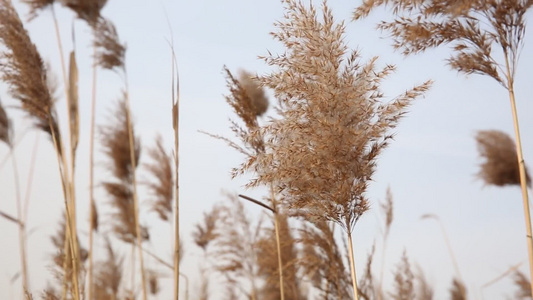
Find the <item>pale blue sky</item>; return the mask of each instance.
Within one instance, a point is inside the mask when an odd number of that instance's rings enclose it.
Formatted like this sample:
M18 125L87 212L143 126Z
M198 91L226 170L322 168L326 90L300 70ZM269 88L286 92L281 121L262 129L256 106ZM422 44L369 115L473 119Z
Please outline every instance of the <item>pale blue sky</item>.
M453 272L448 253L438 226L434 221L420 221L421 214L432 213L439 215L446 227L471 299L500 299L515 292L508 278L481 292L480 287L516 263L523 262L522 270L528 271L522 205L519 188L486 188L475 176L479 165L474 137L477 130L498 129L513 134L511 113L506 91L490 78L474 75L466 77L444 65L450 51L444 48L406 59L391 49L390 42L373 27L385 14L379 10L369 18L357 23L349 22L350 14L359 1L330 0L336 20L346 20L347 32L345 39L351 47L358 48L365 59L378 55L380 64L394 63L399 70L386 80L383 87L386 95L391 97L427 79L435 79L435 84L425 98L417 101L395 131L395 139L379 159L378 170L368 192L373 208L359 222L354 234L357 269L362 274L367 254L374 240L379 238L379 201L383 200L388 185L394 194L395 214L387 255L386 280L390 283L391 273L403 250L407 250L409 257L422 267L436 291L436 299L446 299ZM181 140L180 156L181 220L186 252L182 270L193 279L197 277L198 250L191 241L190 233L194 225L213 204L222 199L221 190L240 192L247 178L230 179L228 171L242 161L242 157L223 143L197 132L201 130L232 137L227 119L235 117L223 97L227 92L222 71L223 64L233 71L241 68L264 74L269 68L256 56L283 50L268 34L274 30L273 23L283 17L281 2L236 0L160 1L135 0L126 2L110 1L102 13L116 24L120 38L127 43L127 64L132 105L138 132L144 146L152 145L156 133L162 133L169 151L173 146L170 107L171 58L167 41L170 37L166 15L172 27L180 72L181 102L180 112ZM53 276L47 270L52 249L49 236L55 232L63 204L55 157L47 137L41 135L35 180L33 185L28 228L38 228L29 240L29 262L32 290L37 294ZM90 31L83 22L75 21L77 56L80 70L80 106L82 135L78 155L77 186L82 244L87 245L88 171L88 139L90 111ZM529 27L517 75L516 89L526 163L533 158L533 103L530 98L533 93L533 41ZM10 286L9 279L19 268L16 227L0 218L3 245L0 260L0 299L8 299L20 295L20 282ZM61 75L51 15L47 10L26 26L46 61L50 61L59 79ZM113 72L99 72L97 123L102 124L120 92L122 82ZM157 220L154 213L144 213L142 222L151 226L152 245L162 257L170 257L169 226ZM9 161L0 171L0 210L16 214L11 166ZM22 183L26 182L31 152L36 135L33 131L24 137L17 151ZM65 48L69 51L72 47L69 33L74 15L58 6L57 10ZM10 110L19 136L29 124L18 111ZM4 84L0 84L0 95L4 104L13 105ZM98 189L98 199L105 223L105 195ZM63 99L57 104L63 125L66 119ZM102 174L104 159L98 152L97 178ZM16 3L18 11L26 16L26 6ZM6 147L0 145L0 160L8 153ZM170 288L164 288L160 300L170 295ZM245 191L259 199L262 191ZM249 212L255 216L261 212L250 206Z

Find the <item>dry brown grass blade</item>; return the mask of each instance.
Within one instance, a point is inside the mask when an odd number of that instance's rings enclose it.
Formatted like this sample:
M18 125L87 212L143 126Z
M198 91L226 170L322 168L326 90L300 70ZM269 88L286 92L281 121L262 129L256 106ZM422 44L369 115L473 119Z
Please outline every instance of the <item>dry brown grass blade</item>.
M163 144L162 136L157 136L155 143L155 146L148 150L148 155L153 162L145 163L145 168L151 176L153 180L145 182L152 198L151 202L152 210L158 214L159 218L165 221L170 221L172 218L172 212L173 194L174 186L172 164L172 156L166 153Z
M485 160L481 165L481 169L478 175L486 184L498 186L513 185L520 186L520 176L518 160L516 152L516 146L512 138L504 132L497 130L488 130L484 131L480 131L476 134L476 138L479 154ZM526 168L527 180L528 185L531 186L531 179Z
M78 69L76 61L75 52L71 51L69 59L69 69L68 90L69 96L67 97L70 117L71 150L73 154L73 158L75 155L79 140L79 114L78 101L79 97L78 88Z

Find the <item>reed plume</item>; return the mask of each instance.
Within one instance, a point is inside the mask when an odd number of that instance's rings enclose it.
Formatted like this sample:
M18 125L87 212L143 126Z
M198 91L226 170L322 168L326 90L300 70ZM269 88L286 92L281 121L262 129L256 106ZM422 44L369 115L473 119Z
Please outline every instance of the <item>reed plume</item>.
M55 0L22 0L22 2L28 5L30 9L29 11L28 20L30 21L37 17L40 11L44 10L48 8L51 8L55 2Z
M284 299L293 300L305 299L300 286L300 280L297 275L298 271L297 266L298 261L296 245L296 241L290 229L287 215L280 213L278 214L279 226L279 233L280 247L283 275L284 295ZM265 279L265 284L260 290L261 299L270 300L281 299L280 290L279 271L276 238L276 234L274 228L268 228L256 244L258 251L258 259L259 275Z
M75 299L76 295L74 291L70 295L66 294L66 291L76 289L73 278L76 276L81 284L80 278L83 278L84 274L84 270L83 265L88 256L88 252L78 244L77 247L79 250L79 260L71 260L72 251L70 243L66 243L66 231L68 230L65 215L63 212L59 225L59 227L55 235L51 236L51 242L56 252L52 256L53 265L52 266L52 272L56 280L58 286L63 286L63 294L57 291L54 286L50 286L46 293L51 297L54 295L59 298ZM83 286L79 287L83 290Z
M195 229L193 232L193 239L196 245L202 249L203 251L207 251L207 247L217 238L219 234L217 231L217 221L219 220L220 212L220 207L216 206L211 209L211 211L204 214L203 224L196 224Z
M0 54L0 79L7 83L10 95L15 99L19 100L23 111L30 116L36 127L54 136L59 146L60 136L54 105L54 101L47 80L48 76L46 68L36 47L32 42L10 0L0 0L0 42L5 48Z
M161 136L157 136L155 146L148 150L148 155L153 162L145 163L145 168L152 176L153 180L145 183L152 197L152 210L156 212L162 221L168 221L172 219L172 215L173 191L174 187L173 182L172 157L166 153Z
M220 206L218 227L216 239L213 242L214 249L211 256L215 259L214 268L224 276L228 289L242 295L243 293L248 299L258 300L258 282L259 276L257 263L258 255L256 244L259 238L259 234L261 226L261 221L254 225L248 217L243 205L239 200L236 195L227 195L229 203Z
M238 82L241 88L244 93L241 98L241 106L247 107L246 106L250 105L249 109L251 113L255 113L256 116L261 116L268 110L269 102L264 90L260 87L256 80L254 80L254 76L249 72L245 70L241 70L239 73L239 77ZM232 75L228 74L230 76Z
M11 121L8 116L3 106L1 100L0 103L0 141L4 142L9 148L11 148L13 143L12 139L13 133L13 129Z
M454 278L452 282L452 286L450 289L450 300L467 300L466 294L466 288L462 282L462 281L455 278Z
M94 299L103 300L113 300L120 299L119 295L119 291L123 275L123 257L117 255L116 250L112 246L110 240L106 236L105 241L105 247L107 255L106 260L97 263L95 267L94 297Z
M513 185L520 186L520 174L518 160L516 152L516 146L512 138L504 132L496 130L489 130L485 131L480 131L476 134L476 138L479 154L485 161L480 165L481 169L478 175L486 184L498 186ZM531 179L526 168L527 184L531 187Z
M517 270L518 271L515 271L512 278L515 285L517 289L515 293L515 299L531 299L531 286L530 282L526 276L521 272Z
M257 175L247 186L272 184L287 201L286 205L291 209L302 211L307 215L333 221L346 230L350 246L353 228L358 219L368 208L368 201L365 195L366 188L375 170L377 157L391 139L390 130L395 127L407 108L414 99L422 95L431 86L429 81L408 91L388 103L383 103L379 86L382 80L394 70L394 66L388 66L381 70L375 70L376 57L362 65L357 51L349 51L344 39L345 25L336 23L329 8L324 3L320 20L314 7L307 7L297 0L284 1L286 8L286 19L277 23L278 31L272 35L287 47L285 54L263 57L266 63L278 69L260 78L260 82L273 90L278 100L278 118L252 133L250 138L265 140L265 152L250 156L236 173L240 174L252 169ZM355 267L351 258L352 283L354 294L357 299Z
M96 64L100 66L101 68L109 70L120 70L125 71L125 55L126 47L120 43L116 29L112 22L104 18L99 18L94 27L94 45L97 51L95 56Z
M326 300L341 299L350 299L350 276L346 272L346 265L343 259L344 255L339 248L335 239L334 229L334 225L320 219L313 220L305 220L304 227L300 230L299 239L302 249L298 264L302 270L304 275L308 277L311 281L312 286L317 289ZM374 298L364 298L368 300Z
M418 268L418 270L415 274L415 278L418 284L416 296L417 299L422 300L433 300L434 298L434 291L433 287L429 284L426 277L421 268Z
M408 257L405 250L401 258L401 260L393 274L394 274L394 291L389 293L390 299L399 300L408 300L415 299L415 286L414 281L415 277L411 268Z
M83 20L87 22L91 27L95 27L101 16L100 13L103 8L107 2L107 0L61 0L62 5L66 6L74 12L75 12L78 18Z
M129 115L125 100L122 98L117 104L117 106L110 119L109 124L105 125L100 128L101 142L104 149L104 154L109 158L109 170L111 174L110 180L104 181L102 185L110 198L109 202L114 209L112 216L112 230L119 239L128 243L135 244L136 234L135 215L133 199L133 173L134 171L130 157L130 149L128 121ZM135 165L137 165L140 157L140 144L135 137ZM142 230L143 240L149 239L147 228L143 227Z

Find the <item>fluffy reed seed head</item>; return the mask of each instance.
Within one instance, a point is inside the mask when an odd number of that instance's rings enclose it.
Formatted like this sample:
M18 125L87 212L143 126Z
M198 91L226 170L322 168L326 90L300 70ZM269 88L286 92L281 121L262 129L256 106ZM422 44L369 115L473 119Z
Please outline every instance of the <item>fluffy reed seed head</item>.
M478 150L484 161L481 165L481 169L477 176L482 179L486 184L499 186L512 185L520 185L519 163L518 161L515 144L512 138L504 132L496 130L489 130L485 131L479 131L476 136ZM526 171L527 184L531 187L531 179L527 170Z
M103 8L107 2L107 0L61 0L62 4L70 9L76 13L78 18L86 21L91 27L95 27L97 22L101 18L100 13Z
M491 0L482 1L478 0L437 0L431 1L409 0L365 0L362 5L356 9L353 15L354 21L365 17L375 8L381 6L390 6L397 18L390 22L382 21L377 28L386 31L392 36L394 48L402 51L404 55L414 54L446 44L452 44L455 55L451 56L448 62L451 67L463 73L489 75L508 89L515 74L518 57L523 44L525 31L525 15L533 3L527 0ZM493 45L503 50L505 56L509 61L511 79L509 83L505 69L505 63L498 63L493 54Z
M512 277L514 284L517 289L515 293L515 299L531 299L531 287L530 282L526 275L520 271L518 269L513 275Z
M298 264L306 276L311 279L312 286L317 289L324 295L331 293L330 299L338 299L334 297L340 295L339 299L351 299L351 288L350 275L347 271L343 253L339 247L335 237L334 228L332 224L320 219L311 220L304 218L305 222L303 227L300 231L299 243L301 243L302 250L299 259Z
M450 299L453 300L467 300L466 296L467 294L465 285L458 279L454 278L452 282L452 286L450 289Z
M0 42L4 47L4 51L0 52L0 79L7 83L10 95L14 98L20 101L22 109L33 119L37 128L41 129L50 134L54 131L55 137L59 142L60 136L54 108L54 100L49 85L47 70L36 47L32 42L10 0L0 0Z
M105 241L107 257L106 260L96 263L95 267L94 294L94 299L103 300L112 300L119 299L119 290L123 275L123 257L117 255L116 251L114 250L108 237L106 237Z
M415 277L412 271L406 251L404 251L401 260L393 274L394 274L394 292L389 293L390 299L399 300L408 300L415 299L415 288L414 281Z
M0 141L3 141L7 146L11 148L12 146L12 126L11 121L8 116L5 110L1 101L0 102Z
M97 49L96 58L96 64L104 69L111 70L125 70L125 55L126 49L125 45L121 44L119 40L117 30L112 22L104 18L99 18L94 27L94 44Z
M30 8L28 18L30 21L37 17L40 11L44 10L52 6L55 2L55 0L22 0L23 3L27 4Z
M281 299L280 292L278 252L276 240L276 236L274 228L269 228L263 231L262 236L256 244L258 251L258 258L257 262L259 269L259 273L265 280L265 285L260 289L260 299L273 300ZM298 275L297 263L298 261L296 245L296 241L290 228L287 215L280 213L277 216L279 224L279 235L283 273L284 295L286 300L298 300L307 298L302 293L300 285L300 279Z
M244 101L250 101L251 111L257 116L262 116L267 110L269 105L269 101L266 95L264 90L260 87L257 81L253 75L245 70L240 70L238 80L241 87L245 92L248 99Z
M288 48L282 56L270 55L264 58L267 64L275 67L275 71L260 78L261 84L273 90L279 102L277 109L280 117L271 121L254 135L264 137L266 151L248 158L240 171L253 170L258 176L247 185L253 186L274 184L287 201L290 209L304 210L306 214L334 221L350 232L358 219L369 208L365 193L376 167L376 159L392 137L389 131L396 126L408 107L414 99L424 94L430 85L429 81L411 89L387 103L381 101L383 97L379 87L383 79L395 69L392 65L376 71L376 57L365 64L360 64L358 51L349 51L344 39L345 25L335 22L331 10L324 4L320 18L314 6L307 7L297 0L286 0L286 19L277 23L278 31L272 35Z
M220 210L219 206L214 206L209 213L204 213L204 217L203 224L196 224L195 229L193 232L193 238L196 245L206 251L208 245L218 237L217 228L217 222L219 218Z
M108 157L109 161L108 168L112 176L108 180L103 182L102 185L110 198L109 202L114 209L112 216L112 231L116 234L119 239L129 243L135 243L136 233L133 196L133 171L130 154L129 127L128 129L129 117L128 108L125 99L123 95L111 117L109 124L100 127L101 142L104 149L104 154ZM140 157L140 144L135 137L135 166L138 166L138 162ZM147 228L141 225L142 236L145 241L149 238Z
M164 221L168 221L172 219L173 188L172 156L166 153L161 136L157 136L155 146L148 150L148 155L153 161L145 164L145 168L150 174L153 180L145 183L148 188L153 199L151 202L153 211L157 212L158 216Z

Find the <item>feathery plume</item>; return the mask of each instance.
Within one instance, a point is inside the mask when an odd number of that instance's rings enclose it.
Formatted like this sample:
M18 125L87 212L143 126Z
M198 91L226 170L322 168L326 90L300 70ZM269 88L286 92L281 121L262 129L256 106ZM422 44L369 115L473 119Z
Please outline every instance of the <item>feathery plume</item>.
M7 146L11 148L12 146L12 130L11 121L8 116L3 106L1 100L0 103L0 141L3 141Z
M148 150L148 156L152 159L152 163L146 163L145 167L154 179L153 181L145 183L149 190L153 198L152 202L152 210L154 210L162 220L167 221L171 219L172 215L173 185L172 158L169 154L167 154L164 148L162 138L161 136L157 136L155 146Z
M119 299L119 289L123 274L122 270L123 264L123 257L117 256L116 252L113 248L109 239L106 236L105 241L107 257L105 261L100 262L96 264L95 281L94 287L95 287L94 299L103 300L112 300Z
M462 282L456 278L454 278L452 283L452 287L450 289L450 300L467 300L466 293L466 288Z
M0 79L7 83L12 97L20 101L22 109L34 120L36 127L50 134L54 133L56 139L59 143L60 136L54 106L54 101L48 83L48 77L46 68L36 47L32 42L10 0L0 0L0 43L5 46L5 50L0 53Z
M136 237L136 229L134 216L133 189L133 172L132 163L130 157L130 148L128 122L128 108L123 97L117 104L117 108L113 114L109 124L105 125L100 128L101 141L104 148L104 154L110 159L109 170L112 175L112 179L102 183L105 190L110 198L110 203L115 209L113 213L112 223L113 231L119 239L129 243L135 243ZM135 164L137 167L140 156L140 145L135 137ZM149 239L147 228L143 227L141 230L145 239Z
M257 116L262 116L267 110L269 105L269 101L266 95L264 90L259 86L256 80L252 74L242 69L239 73L239 77L238 81L242 89L246 94L241 101L249 102L250 107L252 112Z
M52 6L55 2L55 0L22 0L23 3L27 4L30 8L28 19L30 21L37 17L40 11L44 10Z
M346 265L343 259L344 255L339 248L337 243L332 225L320 219L312 220L305 220L304 226L300 231L299 242L302 248L302 254L300 255L298 264L301 268L304 274L311 280L311 284L328 300L339 299L351 299L350 294L350 289L349 274L346 274Z
M399 300L410 300L415 298L414 277L407 255L405 250L402 256L401 261L397 266L397 268L394 274L394 291L389 293L390 299Z
M204 219L203 224L196 224L195 229L193 232L193 238L196 245L206 251L208 245L217 238L218 234L216 225L219 218L220 210L219 206L215 206L209 213L204 213Z
M479 131L476 136L478 150L484 161L481 165L481 169L478 175L486 184L499 186L512 185L520 185L520 178L518 160L516 152L516 146L512 138L504 132L496 130L488 130L486 131ZM531 186L531 179L526 169L527 184Z
M107 0L62 0L62 4L70 9L76 13L78 18L86 21L91 27L95 27L98 22L100 18L100 13L103 8L107 2Z
M255 246L259 237L261 222L258 222L256 227L248 217L243 205L236 195L227 195L229 203L220 206L219 222L216 238L213 242L214 250L211 256L215 258L215 263L214 268L224 276L229 289L233 289L246 296L252 299L257 299L258 286L257 285L258 276L257 259L257 249ZM240 284L249 287L249 289L241 287Z
M515 285L518 289L515 293L515 299L531 299L531 287L530 282L526 276L526 275L521 272L517 270L513 275L513 281Z
M126 47L120 43L116 29L112 22L101 17L96 23L94 29L94 44L97 49L96 58L96 64L105 69L112 70L117 69L125 71L125 55Z
M278 258L277 250L276 237L274 228L268 228L256 245L258 252L258 258L257 263L259 267L259 275L265 279L265 285L260 289L259 294L261 299L270 300L276 300L281 299L280 290ZM290 230L288 220L288 216L280 213L277 217L279 221L280 251L283 264L282 268L283 272L284 299L291 300L297 300L306 298L302 293L297 272L297 265L298 259L295 246L296 242Z

